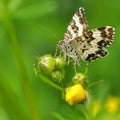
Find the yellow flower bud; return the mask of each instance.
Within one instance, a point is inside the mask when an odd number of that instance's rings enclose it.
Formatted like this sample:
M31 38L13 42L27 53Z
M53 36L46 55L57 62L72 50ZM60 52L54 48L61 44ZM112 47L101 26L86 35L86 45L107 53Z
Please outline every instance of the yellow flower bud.
M38 64L38 68L39 68L45 71L46 72L50 73L51 72L55 69L55 62L54 58L50 55L44 55L44 56L39 58Z
M73 105L75 103L82 103L86 101L87 93L82 86L83 85L77 84L75 85L74 85L71 87L67 88L66 92L66 96L65 97L67 98L65 98L67 102L71 105Z

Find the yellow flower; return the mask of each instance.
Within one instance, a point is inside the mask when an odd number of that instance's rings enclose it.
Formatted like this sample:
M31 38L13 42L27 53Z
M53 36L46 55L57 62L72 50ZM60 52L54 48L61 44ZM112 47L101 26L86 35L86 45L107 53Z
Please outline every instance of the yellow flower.
M67 102L71 105L73 105L75 103L81 103L85 101L86 101L87 93L84 89L80 84L77 84L71 87L67 88L66 92L66 96L65 97L67 98L65 98Z
M118 108L119 110L120 102L120 98L112 96L111 95L108 99L105 107L108 111L108 112L113 113L117 112Z
M100 111L100 106L101 108L100 102L97 100L93 102L93 116L95 117L98 112Z

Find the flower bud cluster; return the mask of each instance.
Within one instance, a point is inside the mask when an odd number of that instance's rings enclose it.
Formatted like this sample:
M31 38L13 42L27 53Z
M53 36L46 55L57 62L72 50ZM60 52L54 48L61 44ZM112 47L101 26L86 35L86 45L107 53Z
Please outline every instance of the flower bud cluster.
M64 59L61 57L52 57L52 56L48 54L49 55L45 55L39 58L38 61L38 69L41 70L42 70L52 76L53 79L59 81L59 82L63 79L64 79L65 72L64 67L66 63Z

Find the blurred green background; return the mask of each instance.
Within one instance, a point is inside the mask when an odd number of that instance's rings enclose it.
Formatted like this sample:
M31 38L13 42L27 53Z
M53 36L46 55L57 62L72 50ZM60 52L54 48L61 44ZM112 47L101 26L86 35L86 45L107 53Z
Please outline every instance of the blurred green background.
M62 116L64 116L65 120L82 120L82 116L80 117L80 113L67 104L62 98L61 93L38 79L36 77L33 70L33 65L38 57L48 53L54 55L57 42L63 38L67 27L72 17L76 10L80 7L84 7L86 13L86 17L89 25L89 29L94 29L94 28L108 25L112 26L116 29L114 42L108 49L110 54L106 57L102 59L93 62L89 64L88 75L90 82L93 82L97 80L103 80L103 82L91 88L91 96L98 98L100 100L104 100L107 96L111 95L120 97L120 77L119 79L120 72L119 67L120 69L120 1L118 0L0 0L0 120L38 120L58 120L53 115L54 112L58 113ZM14 41L10 40L15 38L18 42L24 63L26 72L29 78L29 81L28 83L21 78L21 74L24 75L24 69L22 74L19 67L23 68L21 62L16 62L21 59L13 45ZM29 108L29 104L26 99L26 95L28 94L25 90L29 85L30 81L30 88L33 96L35 105L31 105L31 109L33 106L33 113ZM74 71L71 66L66 68L67 71L66 76L66 80L71 79L74 74ZM83 71L84 67L80 66L82 67L78 67L78 71ZM37 106L37 114L34 110L34 106ZM87 63L82 62L83 65ZM30 97L27 98L31 101ZM18 47L17 44L16 42L16 47ZM59 120L63 120L62 118Z

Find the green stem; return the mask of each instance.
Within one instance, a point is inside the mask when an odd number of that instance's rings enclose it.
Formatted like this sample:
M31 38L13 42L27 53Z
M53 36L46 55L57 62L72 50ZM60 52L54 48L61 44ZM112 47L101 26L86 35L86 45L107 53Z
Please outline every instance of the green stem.
M79 112L83 112L82 113L84 116L85 120L90 120L88 114L88 113L85 107L83 106L81 106L81 107L77 105L76 107Z
M50 80L44 76L42 74L38 73L38 77L43 81L49 85L57 89L58 90L62 91L63 93L64 89Z
M5 26L9 36L10 43L13 53L14 56L17 64L17 67L21 77L21 81L24 92L27 102L29 106L30 112L31 110L32 119L35 120L40 120L37 109L35 103L34 97L31 89L30 82L28 81L30 81L25 68L22 55L20 49L16 34L14 27L13 22L11 18L10 10L5 6L4 9L4 18L3 18Z

